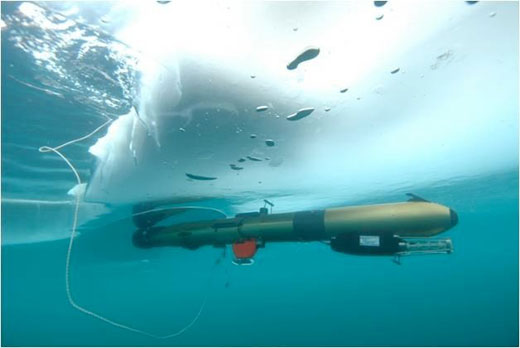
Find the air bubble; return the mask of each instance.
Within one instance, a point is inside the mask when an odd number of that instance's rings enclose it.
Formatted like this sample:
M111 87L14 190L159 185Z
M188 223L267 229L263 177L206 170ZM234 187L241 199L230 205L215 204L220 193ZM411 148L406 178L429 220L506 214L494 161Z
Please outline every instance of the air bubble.
M301 53L291 62L287 65L287 69L289 70L293 70L297 68L299 64L303 63L302 62L310 60L318 56L320 52L320 49L316 47L311 47L306 49Z
M262 159L258 157L252 156L246 156L248 160L259 162L257 161L262 161Z
M287 120L293 121L295 120L299 120L311 114L314 110L314 108L305 108L301 109L297 112L288 116L287 115Z

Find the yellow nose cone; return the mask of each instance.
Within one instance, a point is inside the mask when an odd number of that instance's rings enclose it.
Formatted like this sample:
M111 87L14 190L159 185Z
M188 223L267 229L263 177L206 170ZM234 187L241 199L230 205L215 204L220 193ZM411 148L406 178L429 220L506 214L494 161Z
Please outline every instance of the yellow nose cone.
M406 202L404 203L398 203L363 206L358 206L327 209L325 213L325 227L328 234L333 235L338 235L350 232L360 232L364 233L375 232L385 232L404 237L429 237L444 232L458 223L458 215L451 209L445 206L439 204L428 202Z

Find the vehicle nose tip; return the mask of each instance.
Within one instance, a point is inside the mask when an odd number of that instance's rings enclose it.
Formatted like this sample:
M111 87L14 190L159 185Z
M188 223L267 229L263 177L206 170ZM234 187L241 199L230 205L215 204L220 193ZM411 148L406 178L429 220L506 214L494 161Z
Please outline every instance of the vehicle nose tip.
M452 227L456 225L457 225L458 221L458 216L456 212L452 209L450 209L450 215L451 225Z

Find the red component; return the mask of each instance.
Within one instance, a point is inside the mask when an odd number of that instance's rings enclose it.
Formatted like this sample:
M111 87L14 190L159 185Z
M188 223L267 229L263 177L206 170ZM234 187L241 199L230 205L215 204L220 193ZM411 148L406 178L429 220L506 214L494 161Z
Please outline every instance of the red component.
M257 248L256 240L254 239L251 239L240 242L233 243L232 248L233 252L237 259L244 259L251 258L255 255Z

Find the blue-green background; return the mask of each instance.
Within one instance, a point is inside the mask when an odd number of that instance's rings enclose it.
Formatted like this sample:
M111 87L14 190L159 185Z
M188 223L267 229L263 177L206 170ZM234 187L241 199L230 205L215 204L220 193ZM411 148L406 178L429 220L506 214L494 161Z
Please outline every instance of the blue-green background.
M457 210L460 224L443 235L453 239L455 252L450 255L405 257L399 267L387 257L363 257L338 254L322 243L271 244L260 250L253 267L232 266L229 249L225 259L216 265L222 250L209 247L193 251L175 249L149 250L147 260L132 260L124 256L132 253L131 228L126 220L120 223L106 222L106 239L92 228L78 238L72 260L72 291L78 303L110 318L160 335L178 330L191 321L207 294L207 302L199 319L184 335L166 340L156 340L110 326L72 308L66 300L64 273L68 240L2 246L2 306L1 339L4 346L293 346L516 346L518 341L518 169L484 176L476 175L416 188L414 193ZM30 81L34 75L26 56L13 48L2 35L2 207L8 204L4 198L56 199L74 184L74 179L61 160L39 154L37 148L43 145L55 145L85 134L101 121L92 117L92 110L69 100L58 99L19 83L15 80ZM83 177L88 177L91 163L86 150L93 140L67 148L67 154L78 166ZM336 202L340 205L403 201L404 188L353 202ZM2 214L2 230L4 237L15 222L33 217L10 211L9 215ZM226 211L230 202L220 200L208 203ZM44 226L51 222L40 216L37 222Z

